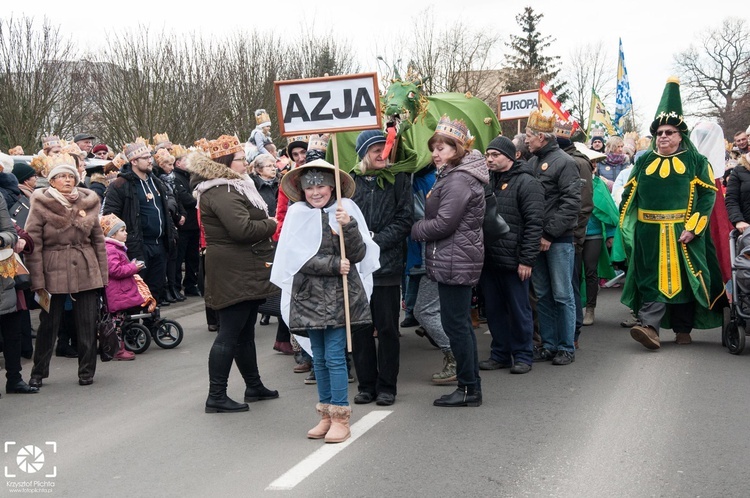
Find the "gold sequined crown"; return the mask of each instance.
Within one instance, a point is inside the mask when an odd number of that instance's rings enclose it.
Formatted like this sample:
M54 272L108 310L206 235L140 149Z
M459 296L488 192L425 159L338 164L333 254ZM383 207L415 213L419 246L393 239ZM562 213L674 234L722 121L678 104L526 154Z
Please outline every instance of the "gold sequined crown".
M467 127L464 121L459 119L455 120L451 120L447 115L443 115L436 126L435 133L436 134L452 138L458 142L462 146L468 146L473 140Z
M554 132L557 137L568 139L572 136L573 130L573 122L569 121L556 120L554 128Z
M208 142L209 147L208 151L211 159L216 159L220 157L236 153L243 150L243 146L241 145L239 139L235 136L223 135L216 139Z
M539 109L532 111L527 122L527 127L537 132L550 133L554 132L556 119L554 114L545 114Z

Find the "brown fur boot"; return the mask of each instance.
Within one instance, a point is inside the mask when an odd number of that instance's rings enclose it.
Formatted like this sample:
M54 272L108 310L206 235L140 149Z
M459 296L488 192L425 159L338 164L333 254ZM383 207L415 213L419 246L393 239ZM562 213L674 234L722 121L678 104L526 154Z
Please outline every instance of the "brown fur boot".
M307 436L310 439L321 439L325 437L331 426L331 417L329 412L330 404L323 404L319 403L315 405L317 413L321 416L321 420L315 427L308 431Z
M329 412L331 419L331 426L330 428L325 436L325 443L339 443L348 439L351 436L349 423L351 412L351 407L345 406L329 405Z

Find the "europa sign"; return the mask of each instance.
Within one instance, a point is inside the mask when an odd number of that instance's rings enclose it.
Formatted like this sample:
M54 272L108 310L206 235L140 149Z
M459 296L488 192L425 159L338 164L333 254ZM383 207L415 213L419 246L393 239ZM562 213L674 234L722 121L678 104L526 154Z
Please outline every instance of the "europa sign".
M531 111L538 107L539 93L539 89L527 91L498 95L498 121L517 119L521 119L526 118L530 115Z
M283 136L327 133L381 128L381 115L376 72L362 74L274 82L280 130Z

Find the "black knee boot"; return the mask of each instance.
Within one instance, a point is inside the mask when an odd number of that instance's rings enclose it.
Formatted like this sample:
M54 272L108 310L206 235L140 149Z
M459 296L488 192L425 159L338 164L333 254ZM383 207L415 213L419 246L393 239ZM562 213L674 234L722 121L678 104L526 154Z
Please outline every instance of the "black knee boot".
M227 389L228 379L234 357L234 347L223 343L214 343L210 351L208 364L209 376L209 394L206 402L205 409L206 413L234 412L249 411L248 405L244 403L238 403L229 398L226 393Z
M244 400L246 402L253 402L278 398L279 394L277 390L270 390L263 385L258 371L256 353L254 342L250 341L236 345L235 353L235 361L245 381L246 385Z

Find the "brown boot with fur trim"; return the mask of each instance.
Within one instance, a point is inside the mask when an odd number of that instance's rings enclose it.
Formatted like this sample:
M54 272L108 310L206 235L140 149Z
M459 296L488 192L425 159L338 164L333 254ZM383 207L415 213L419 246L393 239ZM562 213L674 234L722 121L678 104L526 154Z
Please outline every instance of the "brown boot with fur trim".
M310 439L321 439L325 437L331 426L331 418L329 412L330 404L325 404L319 403L315 405L317 413L321 416L321 420L315 427L308 431L307 436Z
M351 413L351 407L345 406L329 405L329 412L331 419L331 426L330 428L325 436L325 443L340 443L348 439L351 435L349 422Z

